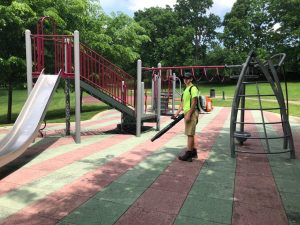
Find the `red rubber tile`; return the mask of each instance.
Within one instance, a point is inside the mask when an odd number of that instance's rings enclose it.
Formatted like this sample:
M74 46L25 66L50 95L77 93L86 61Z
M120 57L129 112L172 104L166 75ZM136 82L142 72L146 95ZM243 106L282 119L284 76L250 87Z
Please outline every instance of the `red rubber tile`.
M245 203L252 206L262 207L266 207L275 209L279 210L283 210L282 207L281 199L277 191L277 190L269 188L270 189L264 189L260 187L255 189L250 187L240 186L236 186L235 192L235 196L234 197L236 201L243 203Z
M65 186L59 190L50 194L45 198L40 200L12 215L3 220L4 223L17 219L21 219L22 215L27 215L33 212L32 217L39 216L39 212L35 212L36 206L43 207L43 203L47 203L47 208L55 208L57 203L54 201L50 201L59 193L60 197L67 202L68 196L81 196L76 202L77 207L82 204L92 196L99 192L103 188L108 185L115 179L119 176L123 174L127 169L132 167L134 165L122 163L127 156L131 152L136 152L142 148L146 151L140 151L143 156L139 162L137 159L136 164L137 164L151 153L157 150L173 137L177 133L168 133L162 138L158 142L153 143L149 140L137 146L129 152L124 153L117 157L115 157L110 161L104 165L86 174L75 181ZM65 204L63 214L66 215L74 210L73 204ZM58 214L55 212L50 210L46 213L50 216L51 212L54 213L53 217L58 218L61 216L64 217L60 214ZM179 126L173 130L177 131L181 128ZM88 180L92 180L96 182L88 182ZM125 137L129 136L123 135Z
M27 168L24 167L6 177L2 180L1 179L0 185L2 181L3 182L8 182L16 184L22 185L28 182L28 180L34 180L39 178L49 173L47 171L43 171ZM0 186L2 186L1 184Z
M155 181L152 185L151 188L161 190L173 192L176 192L180 194L188 194L195 179L195 177L191 177L185 176L178 177L164 175L160 175Z
M176 161L173 161L166 169L163 173L164 175L173 176L183 177L182 176L193 178L197 176L199 172L199 168L200 169L198 165L195 165L195 163L191 163L187 164L188 163L183 163L180 161Z
M11 189L5 191L10 191L22 185L26 184L44 176L52 172L70 164L85 157L94 153L99 152L112 145L115 143L115 138L118 138L119 141L124 140L129 138L131 136L121 135L117 135L95 143L66 153L55 157L37 164L31 166L27 168L23 168L20 170L13 173L7 177L2 180L7 181L11 183L16 183L15 187L11 185ZM101 149L99 149L99 143L101 143ZM0 193L4 194L6 192L2 191ZM62 161L65 159L67 161Z
M64 193L60 192L56 192L55 194L51 195L47 198L43 199L36 204L35 204L28 210L25 212L33 215L37 215L50 218L59 220L60 219L68 215L70 211L74 210L75 209L88 199L88 197L69 194Z
M239 153L237 157L237 171L235 179L234 207L233 208L232 224L235 225L243 224L259 225L263 224L282 225L288 224L287 217L272 174L268 159L266 155L255 155ZM240 150L254 150L257 152L262 152L263 148L261 141L247 140L248 144L238 148ZM252 115L248 113L244 121L250 122L254 122ZM253 133L257 132L256 127L252 126L248 132Z
M237 165L236 172L242 174L246 175L246 174L262 176L272 176L272 172L268 162L268 159L264 156L248 155L244 155L240 154L237 159Z
M295 153L296 159L300 159L300 132L292 132L294 145L295 149ZM268 121L280 121L280 119L277 114L271 113L266 113L266 117ZM272 125L274 129L277 133L277 135L281 136L283 135L282 126L277 124L274 124Z
M139 225L143 224L152 225L157 225L161 224L166 225L172 225L174 221L175 217L176 216L174 216L159 212L148 211L142 208L134 207L133 206L132 210L126 212L119 221L116 222L115 225Z
M149 188L146 192L144 192L142 196L135 202L134 206L137 207L142 208L146 210L157 212L160 212L168 214L178 214L181 207L186 197L186 194L181 194L173 192L154 189L153 188ZM145 224L147 224L147 221L145 221Z
M18 217L9 218L9 219L0 222L1 225L53 225L57 223L59 221L51 218L49 218L43 217L36 214L32 215L33 214L20 214L20 216Z
M174 160L162 174L151 186L147 191L143 193L131 207L126 211L126 221L130 221L130 216L131 214L134 221L134 217L136 208L143 208L143 210L153 212L161 212L167 214L175 219L175 218L183 204L194 180L196 179L205 160L209 155L209 151L211 150L220 131L223 127L225 121L229 113L229 109L222 109L218 117L215 118L212 123L208 124L201 132L207 134L201 137L197 136L196 147L198 149L198 159L193 159L192 163L179 161L178 159ZM148 220L143 223L146 224L151 223L151 220ZM191 170L190 176L184 176L184 174L189 173ZM119 221L123 221L123 215L119 220ZM178 181L182 181L181 186Z
M286 216L284 211L282 210L277 210L272 208L262 207L258 207L255 205L250 205L242 203L236 202L235 202L233 211L232 224L235 225L287 225L289 224Z

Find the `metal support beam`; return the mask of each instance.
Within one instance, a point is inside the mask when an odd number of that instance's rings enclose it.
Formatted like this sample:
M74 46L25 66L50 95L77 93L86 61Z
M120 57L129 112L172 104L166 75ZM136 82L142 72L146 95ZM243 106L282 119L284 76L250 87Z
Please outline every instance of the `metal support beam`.
M32 55L32 51L31 36L31 32L30 30L26 30L25 33L26 52L26 57L27 75L27 89L28 95L29 95L32 89Z
M137 85L136 92L137 90L136 96L137 100L136 109L136 136L139 137L140 137L141 133L141 117L142 111L141 113L142 108L141 103L142 105L141 99L142 101L141 94L141 79L142 65L142 61L140 60L138 60L137 65Z
M81 133L80 114L80 54L79 35L79 31L76 30L74 33L74 57L75 77L75 122L76 126L75 131L75 142L79 144L81 142L80 131Z
M172 90L172 114L176 113L175 112L175 103L176 87L176 75L174 72L172 78L172 83L173 87Z
M160 129L160 123L161 107L161 74L162 74L160 69L161 67L161 63L158 63L159 73L158 72L157 85L157 125L156 130L159 131Z

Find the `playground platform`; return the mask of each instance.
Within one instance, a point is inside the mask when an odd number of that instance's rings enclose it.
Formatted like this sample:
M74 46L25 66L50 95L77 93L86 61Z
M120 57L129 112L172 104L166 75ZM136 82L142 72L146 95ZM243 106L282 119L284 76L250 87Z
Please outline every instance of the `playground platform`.
M82 122L82 144L75 144L73 137L64 137L64 124L49 124L44 131L44 138L37 138L22 156L0 169L0 224L19 225L46 225L50 224L69 225L108 225L112 224L125 225L219 225L223 224L244 225L300 225L300 118L290 117L296 152L296 159L290 159L289 153L272 155L258 154L238 154L236 158L230 158L229 133L230 108L216 108L209 114L201 114L197 128L197 140L198 158L189 163L178 161L177 156L186 147L186 138L183 133L184 125L182 121L154 143L149 140L156 134L155 130L149 130L139 137L129 134L122 134L114 130L120 121L120 113L114 110L102 112L89 121ZM247 151L263 152L266 147L264 142L256 140L247 140L240 148ZM283 145L282 140L269 141L272 152L281 151ZM251 110L246 116L248 121L259 121L260 113ZM281 133L281 126L270 124L267 128L270 134ZM278 114L266 113L265 118L268 120L279 119ZM166 126L172 119L162 116L161 127ZM9 128L0 128L0 139L8 132ZM252 127L250 131L260 133L260 127Z

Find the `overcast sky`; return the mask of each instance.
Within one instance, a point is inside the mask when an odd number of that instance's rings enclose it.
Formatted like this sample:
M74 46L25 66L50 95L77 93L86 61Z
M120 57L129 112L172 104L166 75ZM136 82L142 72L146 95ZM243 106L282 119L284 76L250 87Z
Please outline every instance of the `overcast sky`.
M109 14L112 12L116 12L120 11L132 16L134 12L140 9L148 8L154 6L165 7L165 5L169 5L172 7L176 2L176 0L98 0L105 13ZM216 14L222 18L226 12L229 12L233 4L236 0L214 0L214 3L212 8L210 9L212 13Z

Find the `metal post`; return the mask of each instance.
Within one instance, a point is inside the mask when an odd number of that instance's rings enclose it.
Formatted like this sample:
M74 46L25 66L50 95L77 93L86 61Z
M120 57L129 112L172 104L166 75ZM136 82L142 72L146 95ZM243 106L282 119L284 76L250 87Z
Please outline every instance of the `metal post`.
M176 113L175 112L175 101L176 87L176 75L177 74L173 73L172 82L173 86L172 91L172 114Z
M69 78L65 78L65 97L66 113L65 111L66 119L66 128L65 133L67 136L70 135L70 80ZM68 71L68 55L67 46L69 45L70 39L66 38L68 39L65 39L65 73L68 73L72 71Z
M152 76L151 82L152 80L151 85L152 83L151 88L151 110L154 111L155 107L155 84L156 76L154 76L153 78Z
M141 79L142 61L140 60L138 60L137 65L137 87L136 92L137 90L136 99L137 97L136 112L136 136L139 137L140 137L141 133L141 108L142 110L141 101Z
M159 73L158 72L157 85L157 125L156 130L159 131L160 129L160 123L161 107L161 74L162 74L160 69L161 67L161 63L158 63Z
M145 108L145 95L144 82L141 82L141 114L144 114Z
M74 57L75 77L75 118L76 128L75 133L76 137L75 139L76 143L80 143L81 142L80 137L81 128L80 125L80 55L79 36L79 31L76 30L74 33Z
M126 104L125 103L124 99L125 93L124 87L125 83L126 82L122 81L122 85L121 94L122 104ZM124 129L124 125L123 127L124 123L124 119L125 117L124 113L121 113L121 121L120 128L122 132Z
M245 92L246 88L245 84L242 84L242 90L241 94L243 95L241 98L241 107L240 122L241 122L240 125L240 132L242 132L243 134L244 130L244 128L245 124L244 126L245 116Z
M31 36L31 32L30 30L26 30L25 33L26 52L26 57L27 75L27 87L28 95L29 95L32 89L32 51Z

